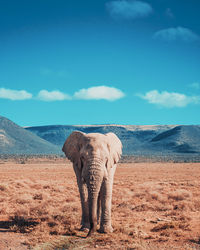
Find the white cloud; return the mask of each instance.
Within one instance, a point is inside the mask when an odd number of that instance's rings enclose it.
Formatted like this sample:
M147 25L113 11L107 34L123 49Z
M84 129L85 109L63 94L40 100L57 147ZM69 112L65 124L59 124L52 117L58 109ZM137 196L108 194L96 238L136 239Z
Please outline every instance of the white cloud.
M86 89L80 89L79 91L75 92L73 96L69 96L69 95L58 90L50 91L44 89L39 91L38 95L33 99L37 100L49 102L54 101L74 100L78 99L87 100L98 100L102 99L110 101L114 101L121 98L125 96L125 95L122 91L118 89L113 87L101 86L96 86L98 87L93 87ZM19 90L21 91L2 88L0 88L0 99L21 100L32 99L33 95L24 90Z
M40 100L45 101L60 101L67 100L71 99L70 96L57 90L53 91L41 90L38 94L37 98Z
M111 16L111 17L116 18L129 19L133 19L145 17L152 13L153 11L152 7L147 3L142 1L134 0L129 0L131 1L125 0L117 0L115 1L111 1L107 3L106 2L106 7Z
M162 40L170 42L174 41L178 41L191 42L200 40L200 37L191 30L183 27L178 27L174 28L171 28L165 29L158 31L154 34L153 38L156 39Z
M22 90L14 90L10 89L0 88L0 98L4 99L15 100L23 100L30 99L32 98L32 94L27 92L28 91Z
M171 108L176 107L184 107L191 103L195 104L200 103L200 97L198 96L187 96L184 94L173 92L169 93L171 92L164 91L160 93L156 90L153 90L148 92L144 95L140 95L142 94L136 95L143 99L148 101L149 103L157 105L161 107Z
M200 89L200 83L196 82L193 83L188 86L195 89Z
M92 100L90 99L98 100L102 99L110 101L114 101L121 98L125 96L125 95L122 91L118 89L113 87L102 86L98 86L96 87L91 87L87 89L82 89L77 92L75 92L74 97L77 99Z

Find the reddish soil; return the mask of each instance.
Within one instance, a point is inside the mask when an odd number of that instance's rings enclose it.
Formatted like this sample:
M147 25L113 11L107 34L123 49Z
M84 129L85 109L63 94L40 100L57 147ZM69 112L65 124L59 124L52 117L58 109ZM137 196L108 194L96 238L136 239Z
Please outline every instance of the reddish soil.
M71 249L75 248L92 249L200 249L200 163L123 163L118 165L115 177L113 191L112 221L114 229L112 234L101 234L97 233L89 239L83 239L86 233L78 231L81 216L79 196L74 173L70 163L62 159L31 159L26 161L6 160L0 160L0 249L28 249L34 247L38 249L55 249L59 247L63 249Z

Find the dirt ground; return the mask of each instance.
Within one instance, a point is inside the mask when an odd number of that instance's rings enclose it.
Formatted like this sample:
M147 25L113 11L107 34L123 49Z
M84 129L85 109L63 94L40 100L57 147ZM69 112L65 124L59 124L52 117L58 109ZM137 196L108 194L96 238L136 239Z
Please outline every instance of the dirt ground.
M178 249L200 249L200 163L122 163L118 165L113 188L112 223L115 231L111 234L101 234L97 232L90 238L84 238L87 233L78 231L80 224L81 211L78 191L75 178L71 164L67 160L56 158L58 159L0 160L0 249L61 249Z

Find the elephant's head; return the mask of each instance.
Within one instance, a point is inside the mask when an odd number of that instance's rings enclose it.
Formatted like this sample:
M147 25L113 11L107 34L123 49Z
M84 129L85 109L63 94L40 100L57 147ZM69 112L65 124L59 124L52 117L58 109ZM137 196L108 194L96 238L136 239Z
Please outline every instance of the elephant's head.
M67 139L64 144L62 150L65 154L67 158L71 161L80 169L88 165L89 162L94 159L101 161L108 170L115 164L119 161L122 151L122 146L121 142L117 136L113 133L102 134L98 133L94 133L86 134L78 131L74 131Z
M113 133L102 134L98 133L92 133L86 134L78 131L74 131L67 139L62 149L68 159L72 161L74 165L74 167L79 169L82 178L86 183L88 188L89 204L89 217L91 228L96 229L96 212L97 200L103 179L107 177L111 168L119 161L122 151L122 146L121 142L117 136Z

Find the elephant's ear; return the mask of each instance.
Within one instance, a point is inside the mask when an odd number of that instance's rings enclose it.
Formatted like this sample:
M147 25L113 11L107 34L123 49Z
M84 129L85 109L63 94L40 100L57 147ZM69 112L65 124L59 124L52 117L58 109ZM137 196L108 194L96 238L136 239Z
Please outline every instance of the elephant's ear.
M83 133L79 131L74 131L66 140L63 146L62 150L65 154L68 159L74 163L79 165L80 161L80 150L83 144L84 137L84 133Z
M108 147L110 154L108 158L107 166L108 170L110 168L119 161L120 158L122 153L122 144L119 138L113 133L107 133L106 135L107 137Z

